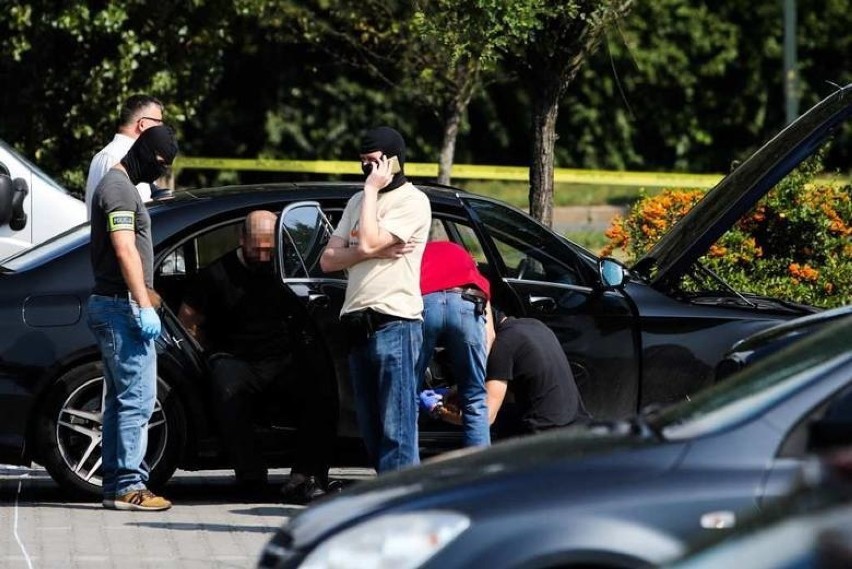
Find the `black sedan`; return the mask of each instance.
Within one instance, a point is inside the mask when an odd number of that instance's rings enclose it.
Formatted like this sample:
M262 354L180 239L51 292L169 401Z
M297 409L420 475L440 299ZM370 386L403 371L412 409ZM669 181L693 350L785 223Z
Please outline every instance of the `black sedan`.
M852 400L852 317L847 317L700 393L691 400L675 404L655 414L585 428L577 427L496 444L486 450L476 450L365 481L294 516L269 542L261 558L261 567L405 567L409 568L526 567L645 567L667 562L684 553L687 543L702 533L724 531L790 491L799 479L812 425L828 419L826 426L849 434L850 414L840 423L830 410L847 408Z
M737 292L701 267L700 258L715 240L781 178L824 142L852 108L848 87L813 108L725 178L634 268L627 270L612 259L601 259L548 229L524 213L501 202L454 188L423 184L433 211L432 239L448 239L463 245L476 259L491 283L495 303L510 315L538 317L556 332L565 350L589 410L599 418L627 417L648 404L676 401L713 382L713 368L733 342L776 323L816 311L809 307ZM224 466L216 426L210 419L205 358L173 315L198 271L238 245L237 228L250 210L262 208L281 213L277 257L284 295L292 300L294 320L302 330L303 345L291 347L292 351L313 355L310 373L296 364L289 375L297 381L327 382L337 394L340 465L364 460L354 420L343 335L337 320L346 282L344 274L322 274L317 261L329 232L358 183L304 183L182 191L173 199L150 205L155 253L155 287L166 301L163 309L164 331L158 341L159 400L150 426L148 456L152 484L165 482L177 467L194 469ZM26 464L36 460L67 488L90 493L98 491L102 376L98 353L82 312L92 284L89 262L89 228L86 224L2 262L0 269L0 463ZM280 393L271 394L256 422L267 440L269 466L287 466L292 448L293 402L283 385ZM420 432L424 455L452 448L460 443L459 429L423 418ZM453 381L436 373L434 381Z

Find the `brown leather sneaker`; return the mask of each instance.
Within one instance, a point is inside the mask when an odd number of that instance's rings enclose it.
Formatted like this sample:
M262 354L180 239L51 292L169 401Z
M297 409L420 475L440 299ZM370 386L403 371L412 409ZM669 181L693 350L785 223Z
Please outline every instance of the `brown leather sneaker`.
M142 489L116 496L114 501L111 506L111 509L130 511L160 511L169 509L172 505L170 501L162 497L156 495L148 489ZM110 508L105 499L104 501L104 507Z

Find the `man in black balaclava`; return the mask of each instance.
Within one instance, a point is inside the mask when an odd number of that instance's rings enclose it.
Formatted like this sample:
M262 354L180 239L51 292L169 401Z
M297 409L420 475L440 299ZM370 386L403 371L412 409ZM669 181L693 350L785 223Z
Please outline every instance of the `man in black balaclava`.
M177 144L173 131L165 125L160 125L146 129L142 132L128 152L120 161L132 183L137 184L142 182L151 183L163 176L173 161L178 151Z
M91 261L95 284L86 309L88 324L96 338L101 352L107 389L102 411L102 468L103 506L109 509L151 511L166 510L172 503L147 489L148 467L143 461L147 446L147 426L156 402L156 361L155 338L160 334L161 324L155 305L157 297L153 290L153 252L150 217L135 186L139 182L153 182L164 173L177 154L177 144L173 131L166 126L158 125L143 132L122 160L105 174L94 190L91 209Z
M379 473L394 470L419 462L416 395L419 384L415 370L422 340L422 317L423 305L419 282L421 262L431 223L430 202L424 193L407 181L404 174L405 144L401 135L394 129L384 126L370 130L364 135L360 149L360 160L365 176L364 188L350 199L321 258L321 267L325 272L348 271L346 295L340 318L350 337L349 366L359 427L371 460Z
M362 158L362 170L366 180L379 163L378 159L364 159L369 155L379 151L390 160L396 159L398 170L391 162L391 171L393 177L390 183L378 190L384 192L392 190L402 186L407 182L404 172L405 154L406 150L404 141L400 133L390 127L382 126L370 130L363 136L360 151Z

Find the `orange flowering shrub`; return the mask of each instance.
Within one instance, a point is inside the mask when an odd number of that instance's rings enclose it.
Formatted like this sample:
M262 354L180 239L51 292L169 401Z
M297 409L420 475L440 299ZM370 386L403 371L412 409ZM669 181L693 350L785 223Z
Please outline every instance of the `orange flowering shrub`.
M818 170L819 158L809 161L787 176L729 231L713 244L702 259L702 263L719 275L737 290L783 298L787 300L828 307L852 303L852 186L812 184ZM700 190L671 189L652 197L642 197L624 217L617 217L605 233L609 241L600 254L607 256L619 248L631 262L642 256L674 223L682 218L705 194ZM684 281L683 286L687 291L691 284Z

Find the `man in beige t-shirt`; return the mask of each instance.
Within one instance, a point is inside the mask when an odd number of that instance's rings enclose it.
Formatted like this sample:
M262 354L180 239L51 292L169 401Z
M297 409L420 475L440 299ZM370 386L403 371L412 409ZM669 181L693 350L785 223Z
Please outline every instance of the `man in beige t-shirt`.
M348 283L340 320L350 335L349 365L359 427L370 458L379 474L419 462L417 423L417 400L418 380L415 370L422 342L422 297L420 291L420 266L431 223L431 210L428 198L408 181L404 174L405 144L401 134L389 127L378 127L367 132L362 141L360 157L366 179L364 189L350 199L321 259L321 267L326 272L348 270Z

